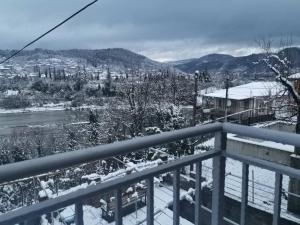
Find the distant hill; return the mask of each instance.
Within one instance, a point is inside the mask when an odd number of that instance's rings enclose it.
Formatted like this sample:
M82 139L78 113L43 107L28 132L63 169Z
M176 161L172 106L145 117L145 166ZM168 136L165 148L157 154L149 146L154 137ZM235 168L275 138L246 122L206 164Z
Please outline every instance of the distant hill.
M254 54L246 56L239 57L235 57L230 55L218 54L212 54L204 56L199 58L182 60L180 61L170 62L170 66L171 65L180 70L187 73L192 73L196 70L202 71L207 69L207 70L216 74L223 74L227 71L231 73L238 73L245 76L254 76L254 75L258 77L263 76L273 76L273 73L267 68L265 64L262 60L266 55L262 53L260 54ZM295 71L300 71L300 48L289 48L283 50L283 53L289 52L287 53L293 58L292 67ZM282 52L278 53L281 54Z
M253 54L246 56L239 57L223 54L211 54L198 58L188 59L165 63L161 63L150 59L144 56L122 48L112 48L110 49L88 50L84 49L56 50L37 49L24 51L19 55L10 61L13 65L14 62L24 65L29 61L41 60L45 59L54 58L73 59L80 64L86 63L94 66L109 65L124 69L128 68L133 69L158 70L163 68L172 67L186 73L193 73L197 70L202 71L207 70L217 75L222 75L227 71L230 73L237 73L243 77L248 78L254 78L274 76L273 72L268 69L262 59L265 58L265 54ZM300 48L289 48L283 50L283 54L287 52L293 58L292 65L293 69L298 72L300 71ZM6 57L13 53L16 50L0 50L0 57Z
M16 57L12 59L12 62L17 61L19 62L29 60L42 59L60 56L60 57L75 58L83 60L86 60L87 63L94 66L103 65L103 64L127 68L132 68L155 69L160 68L165 65L150 59L144 56L125 49L119 48L112 48L110 49L90 50L82 49L60 50L52 50L40 49L28 50L24 51ZM6 57L13 53L16 50L0 50L0 56Z

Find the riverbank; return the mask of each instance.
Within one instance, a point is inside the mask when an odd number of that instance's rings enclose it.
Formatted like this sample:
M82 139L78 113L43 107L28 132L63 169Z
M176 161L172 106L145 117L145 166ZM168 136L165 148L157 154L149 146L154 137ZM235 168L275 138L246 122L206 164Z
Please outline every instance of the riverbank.
M77 107L71 107L71 102L60 102L62 103L53 104L55 103L46 104L40 107L38 106L29 107L25 108L13 109L8 109L0 108L0 114L7 114L14 113L12 114L19 113L35 112L54 111L73 110L78 110L91 109L95 110L98 109L102 109L106 107L105 105L101 106L93 105L84 105Z

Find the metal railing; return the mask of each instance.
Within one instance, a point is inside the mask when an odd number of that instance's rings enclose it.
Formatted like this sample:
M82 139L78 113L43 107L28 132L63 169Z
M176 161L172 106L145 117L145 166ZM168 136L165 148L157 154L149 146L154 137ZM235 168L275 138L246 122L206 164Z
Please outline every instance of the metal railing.
M147 186L147 225L154 225L154 177L167 172L173 172L173 225L180 225L180 168L196 163L195 202L195 224L201 224L203 217L200 209L202 208L201 185L202 163L205 159L213 158L213 188L212 193L211 224L216 225L224 224L224 209L225 163L227 157L243 162L242 177L241 214L240 224L245 225L248 201L249 164L260 167L276 172L274 202L273 225L280 225L280 215L282 184L282 176L287 175L293 178L300 180L300 171L290 167L259 159L252 157L230 153L226 153L226 143L227 133L232 133L244 136L292 145L300 147L300 140L299 135L270 130L225 123L217 123L207 125L200 126L144 137L134 139L72 152L64 153L26 161L0 166L0 183L7 182L55 170L73 166L91 161L104 159L119 155L142 150L147 148L172 142L187 138L191 138L209 133L215 133L215 141L214 150L197 155L192 155L173 161L167 163L154 168L130 174L107 182L101 183L61 196L0 215L0 224L6 225L29 221L29 220L74 204L75 204L75 225L83 225L83 201L96 195L114 190L116 203L115 212L115 221L117 225L122 225L122 188L142 180L146 180Z

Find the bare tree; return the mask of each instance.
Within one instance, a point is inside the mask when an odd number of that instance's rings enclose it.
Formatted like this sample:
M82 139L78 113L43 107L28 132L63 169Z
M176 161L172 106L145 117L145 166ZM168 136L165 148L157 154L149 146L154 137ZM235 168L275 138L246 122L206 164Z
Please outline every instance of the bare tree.
M260 39L256 41L259 46L263 49L266 55L263 59L263 61L266 65L276 76L276 80L286 88L286 91L292 99L292 104L289 105L295 108L296 123L295 132L300 135L300 90L296 88L293 82L288 78L292 73L293 58L291 53L292 49L292 37L287 37L285 40L281 39L280 43L279 48L273 48L273 41L269 39L265 38ZM288 210L295 213L300 213L300 202L298 198L289 194L288 203ZM298 169L300 169L300 161L299 157L300 153L300 148L295 146L294 153L291 157L291 167ZM300 194L300 181L291 177L289 185L289 192L294 193L298 195Z
M296 114L297 118L296 123L296 128L295 130L297 134L300 134L300 95L299 91L294 85L294 83L289 80L289 77L292 73L292 60L293 62L292 54L290 54L292 43L292 38L290 37L285 40L280 40L280 49L272 49L272 40L264 38L255 41L258 43L258 44L264 51L266 55L263 59L263 61L270 70L276 75L275 79L286 88L286 91L291 97L293 101L290 105L296 107ZM300 155L300 149L295 147L295 153Z

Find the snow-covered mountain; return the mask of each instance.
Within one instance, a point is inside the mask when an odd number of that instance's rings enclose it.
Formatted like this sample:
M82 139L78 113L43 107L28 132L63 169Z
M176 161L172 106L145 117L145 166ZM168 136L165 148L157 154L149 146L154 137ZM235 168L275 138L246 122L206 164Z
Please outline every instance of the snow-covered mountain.
M85 64L96 67L103 65L109 65L113 67L126 68L153 69L157 69L162 68L163 64L150 59L144 56L125 49L119 48L113 48L111 49L89 50L83 49L61 50L48 50L42 49L28 50L24 51L14 58L9 61L9 64L22 64L28 62L40 61L52 59L71 59L79 64ZM16 50L0 50L0 57L6 57L13 53Z
M208 55L195 59L190 59L173 62L170 62L170 64L178 69L182 70L183 72L192 73L196 70L202 71L207 69L207 70L216 74L223 74L227 71L230 73L238 73L245 76L252 76L254 75L258 77L263 76L273 76L273 74L266 66L262 59L265 58L265 54L253 54L246 56L239 57L235 57L230 55L218 54L214 54ZM290 48L282 50L280 53L289 54L293 60L292 61L292 68L296 71L300 71L300 48Z
M96 70L101 67L109 65L114 70L121 71L126 69L157 70L170 67L175 68L186 73L192 73L196 70L202 71L207 70L212 73L218 75L226 74L226 72L239 74L241 77L250 78L254 78L275 76L265 64L262 59L266 58L265 54L253 54L246 56L239 57L223 54L211 54L198 58L188 59L165 63L161 63L150 59L144 56L122 48L112 48L110 49L88 50L83 49L61 50L48 50L42 49L28 50L24 51L4 65L0 72L7 68L12 68L11 71L29 71L36 66L43 68L54 67L58 69L70 69L79 67L90 68L90 71ZM292 57L292 69L296 72L300 72L300 48L290 48L281 51L281 53L288 54ZM16 50L0 50L0 59L8 56Z

